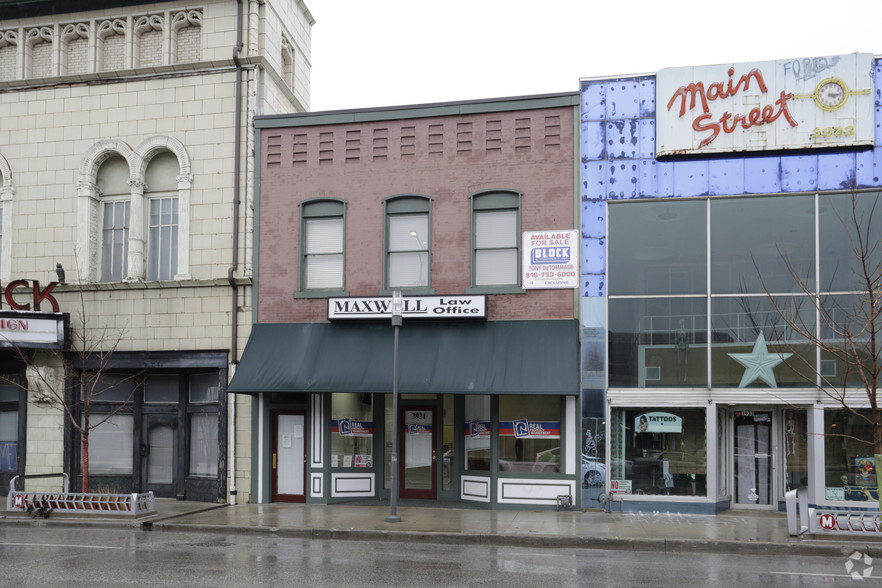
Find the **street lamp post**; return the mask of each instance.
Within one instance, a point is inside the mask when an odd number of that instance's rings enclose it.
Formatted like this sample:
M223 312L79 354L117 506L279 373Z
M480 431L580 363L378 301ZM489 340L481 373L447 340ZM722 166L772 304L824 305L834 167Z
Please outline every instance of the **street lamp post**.
M398 458L399 432L398 386L399 330L402 324L403 304L403 299L401 291L395 290L392 295L391 309L392 319L392 325L394 329L392 399L392 449L390 459L391 474L390 505L390 514L384 519L388 522L400 522L401 518L397 513L397 503L399 488L399 467Z

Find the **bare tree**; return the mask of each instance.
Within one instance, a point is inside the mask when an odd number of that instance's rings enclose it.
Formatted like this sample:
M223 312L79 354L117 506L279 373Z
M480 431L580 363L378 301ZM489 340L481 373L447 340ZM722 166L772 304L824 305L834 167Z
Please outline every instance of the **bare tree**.
M882 467L882 411L878 396L878 382L882 365L882 252L878 236L882 219L873 222L880 199L879 193L860 196L852 192L849 205L842 211L832 207L846 234L850 247L850 268L843 272L830 271L829 281L822 290L837 294L819 295L813 283L808 283L786 252L780 252L787 268L807 301L813 304L819 325L806 321L803 313L793 313L791 307L767 289L757 265L761 286L785 326L798 338L820 350L822 359L836 361L836 377L826 374L816 363L814 354L793 353L786 362L809 383L835 401L846 411L872 430L872 440L845 434L836 434L867 445L874 453L877 496L882 511L882 496L879 472ZM865 402L870 405L869 411L858 408ZM850 285L845 289L834 287L844 283Z
M26 383L0 375L0 379L15 386L34 389L33 401L58 408L80 439L81 448L82 492L89 492L89 441L90 433L130 407L134 393L134 386L123 402L117 400L109 411L94 412L94 405L101 400L101 396L116 389L125 389L140 373L130 373L118 378L110 378L111 359L124 337L124 330L116 330L104 325L91 328L87 323L86 303L82 289L79 293L80 311L76 326L71 326L70 350L56 349L40 352L40 358L46 361L38 361L33 349L14 347L18 357L26 367ZM63 375L62 379L55 377L59 369Z

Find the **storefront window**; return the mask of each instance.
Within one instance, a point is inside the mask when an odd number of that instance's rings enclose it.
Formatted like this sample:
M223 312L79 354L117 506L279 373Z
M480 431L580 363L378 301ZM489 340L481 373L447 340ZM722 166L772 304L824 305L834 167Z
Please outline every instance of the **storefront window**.
M878 246L874 246L882 241L882 199L879 192L867 193L823 195L819 197L819 239L820 261L820 285L822 291L849 291L866 290L867 285L863 275L860 256L853 248L862 241L870 246L867 265L871 268L878 268L882 258L882 251Z
M203 414L191 414L190 419L190 431L189 474L193 476L199 476L216 477L218 472L218 415L214 413L205 413Z
M89 436L89 474L126 475L131 475L133 470L133 434L134 420L132 414L115 414L92 430ZM103 415L92 414L92 420L101 419Z
M617 426L611 433L619 439L609 445L613 460L624 459L625 487L629 481L632 494L659 495L706 496L706 469L707 457L706 434L706 410L698 408L641 408L637 409L613 409L613 424Z
M18 414L17 409L13 411L0 411L0 472L17 472L18 448Z
M868 295L850 295L824 296L820 298L821 314L821 337L822 341L820 370L821 384L826 388L839 388L844 384L851 388L863 388L871 378L872 359L875 355L869 327L870 318L875 312L876 332L882 334L882 318L877 309L872 309ZM854 360L859 356L863 363L863 371L859 369Z
M800 283L814 286L814 198L810 196L766 196L761 198L711 199L711 292L717 294L731 294L777 292L801 292Z
M807 411L803 409L787 409L783 412L784 419L785 492L796 488L808 486L807 426Z
M686 201L665 200L656 202L626 203L609 205L609 243L607 249L609 260L609 295L650 295L697 294L706 292L707 286L706 238L707 234L707 202L702 200Z
M609 299L609 388L656 387L707 387L707 307L706 298Z
M499 400L499 409L498 462L500 471L556 473L560 471L561 448L560 439L560 403L556 397L540 396L502 396Z
M332 397L332 414L331 466L348 468L355 467L365 468L373 466L373 424L372 396L368 394L348 393L334 393ZM387 433L391 434L391 408L389 414Z
M0 381L0 472L18 472L18 449L19 397L22 385L21 378L13 374L3 376L12 381Z
M490 466L491 423L490 395L466 395L465 400L465 441L464 445L465 455L465 470L489 471Z
M874 458L872 416L870 410L857 410L858 415L847 409L825 410L824 417L825 479L825 499L830 500L843 500L863 502L877 502L878 496Z
M712 302L712 383L714 387L764 387L768 388L815 386L815 349L798 331L802 329L813 332L815 323L815 308L810 298L803 296L775 297L776 309L767 295L714 298Z

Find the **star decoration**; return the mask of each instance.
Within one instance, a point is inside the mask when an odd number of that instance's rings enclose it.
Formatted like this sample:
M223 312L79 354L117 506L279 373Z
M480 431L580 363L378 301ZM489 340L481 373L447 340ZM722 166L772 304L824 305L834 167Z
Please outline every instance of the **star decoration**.
M751 353L728 353L729 356L745 368L739 387L742 388L759 379L766 383L769 387L777 388L776 380L772 369L792 356L792 353L772 353L768 351L764 335L760 331Z

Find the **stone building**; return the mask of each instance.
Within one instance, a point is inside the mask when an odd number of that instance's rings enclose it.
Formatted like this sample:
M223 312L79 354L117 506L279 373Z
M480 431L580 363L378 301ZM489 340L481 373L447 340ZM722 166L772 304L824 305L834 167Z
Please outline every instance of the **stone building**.
M84 422L83 399L91 399L90 430L90 489L119 492L154 491L155 495L208 501L248 499L251 454L249 434L236 434L239 423L250 426L250 399L226 395L226 385L250 331L253 188L253 115L307 111L309 96L311 14L303 2L294 0L206 0L202 3L95 1L1 1L0 12L0 280L7 293L0 314L0 485L16 476L69 473L72 491L80 490L81 442L72 422ZM57 480L27 479L27 489L58 489ZM74 411L70 420L51 397L60 392Z

